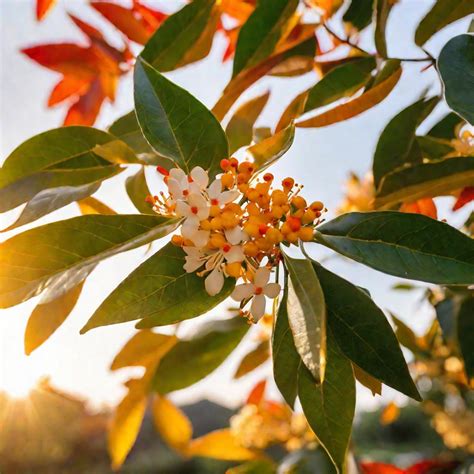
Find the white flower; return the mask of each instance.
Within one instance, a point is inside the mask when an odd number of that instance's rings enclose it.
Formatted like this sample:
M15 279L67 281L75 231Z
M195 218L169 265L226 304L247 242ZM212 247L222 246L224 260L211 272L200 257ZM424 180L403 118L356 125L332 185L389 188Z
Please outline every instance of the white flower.
M208 202L201 194L190 194L188 197L188 202L180 201L177 202L176 210L178 217L184 217L185 219L182 225L181 232L183 237L190 240L198 247L204 247L207 243L209 238L210 232L199 229L200 221L207 219L209 215L210 209Z
M207 261L207 257L199 248L195 247L188 246L184 246L183 249L187 255L186 254L185 261L186 262L183 267L186 272L189 273L195 272L198 269Z
M170 171L167 183L169 191L174 200L186 200L191 194L199 194L207 187L209 180L207 172L199 166L192 169L190 175L186 175L182 169L174 168Z
M211 205L215 205L220 206L227 204L233 201L238 198L240 194L238 190L228 191L222 191L222 186L221 179L216 179L209 187L207 190L207 194Z
M237 285L234 290L231 296L235 301L240 301L252 298L252 302L250 311L255 321L257 321L265 314L265 296L273 299L277 297L281 288L278 283L268 283L270 275L270 270L265 267L261 267L256 271L253 283L246 283Z
M209 295L214 296L218 294L222 290L224 283L224 276L221 268L218 266L216 266L205 279L205 289Z
M241 262L245 260L245 255L242 246L240 245L247 236L245 232L239 227L235 227L235 228L224 231L225 236L228 243L224 245L220 251L225 259L228 263Z

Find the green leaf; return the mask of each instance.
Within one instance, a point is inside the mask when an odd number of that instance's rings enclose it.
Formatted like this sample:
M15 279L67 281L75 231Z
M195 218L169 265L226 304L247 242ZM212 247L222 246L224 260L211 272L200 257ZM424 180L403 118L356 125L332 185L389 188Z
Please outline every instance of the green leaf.
M285 401L293 408L297 393L297 385L298 369L301 363L301 359L295 347L293 336L288 320L287 304L288 288L286 284L284 294L279 307L273 332L272 339L273 370L275 382Z
M375 152L373 164L373 168L374 182L377 189L382 178L388 173L404 165L414 163L422 163L422 158L421 151L415 140L416 130L420 124L431 111L439 99L436 97L427 100L423 98L403 110L394 117L390 121L381 134Z
M196 166L200 166L208 170L212 176L218 173L220 160L228 156L228 146L225 134L219 123L210 111L200 102L185 90L174 84L145 62L139 58L135 67L135 104L139 123L146 138L157 152L170 159L187 172Z
M371 73L376 65L375 57L364 57L355 59L331 70L314 86L309 91L303 112L307 112L331 103L342 98L350 96L365 85L371 78Z
M374 3L373 0L352 0L348 8L343 17L343 21L351 24L355 29L361 30L368 26L372 22L373 10Z
M378 53L384 58L388 57L386 39L386 35L385 31L389 15L393 6L393 2L390 0L374 0L375 16L375 31L374 36L376 48Z
M377 86L385 81L397 71L401 68L401 61L398 59L390 59L385 61L384 61L383 65L379 72L375 76L373 79L373 82L369 82L369 84L365 89L373 88Z
M257 168L260 171L264 170L274 163L288 151L294 141L295 131L295 127L292 122L290 125L275 134L248 148L247 153L252 157Z
M253 127L255 123L269 99L270 93L266 91L266 93L251 100L242 105L235 113L230 120L226 128L226 133L229 143L229 153L232 154L240 148L251 143L253 136Z
M396 327L396 334L397 338L401 345L402 345L418 356L426 355L425 351L420 347L419 340L413 330L402 321L393 314L391 312L391 317Z
M447 298L435 304L436 317L441 328L443 333L444 339L448 341L453 339L455 335L456 321L456 316L458 312L459 307L457 303L454 298Z
M281 37L286 24L295 11L298 5L298 0L260 0L257 5L254 11L241 28L237 41L233 67L233 77L243 70L254 66L271 55L274 51L274 49Z
M84 333L93 328L113 324L142 319L137 327L146 328L171 324L201 315L213 308L225 299L232 291L235 284L235 279L227 278L223 289L217 296L209 296L205 289L204 279L193 273L187 273L183 268L185 261L185 254L182 249L169 243L144 262L129 275L103 302L80 332Z
M433 7L423 19L418 26L415 35L415 41L418 46L422 46L426 42L437 32L449 24L474 12L474 5L472 0L437 0Z
M81 282L56 299L46 303L39 303L35 308L29 317L25 331L24 341L25 353L29 355L49 338L62 324L74 308L82 290L83 282Z
M87 215L49 224L29 230L13 237L0 245L0 308L10 307L33 297L48 288L49 301L59 296L75 286L89 274L98 262L116 254L144 245L173 231L180 221L156 216L134 215Z
M345 214L317 228L316 241L354 260L386 273L400 277L440 284L467 285L474 283L474 240L447 224L422 215L404 213L392 211L353 213Z
M447 194L472 184L474 180L474 157L449 157L442 160L423 163L400 169L386 175L380 184L374 203L375 209L389 208L401 202L411 202L426 197L433 197Z
M472 125L474 125L474 38L472 34L464 34L453 38L444 46L439 56L437 64L438 70L444 85L444 93L446 101L450 108L466 120Z
M319 442L329 455L339 474L344 473L355 408L355 380L351 363L342 353L330 331L328 331L326 377L322 383L317 384L305 366L301 365L298 378L298 395L305 415Z
M97 199L93 197L87 197L82 199L77 202L79 209L82 215L96 214L107 215L116 215L117 213L107 205Z
M449 141L435 138L430 136L417 136L415 141L417 141L423 157L432 160L437 160L444 157L449 154L453 153L455 150Z
M134 175L127 177L125 186L127 194L134 205L138 211L144 214L154 214L151 205L145 201L146 197L151 194L146 181L145 171L143 167Z
M154 375L151 385L153 389L162 394L185 388L198 382L218 368L238 345L247 332L249 327L244 318L238 317L231 320L215 322L212 323L212 331L198 336L190 340L179 341L162 359Z
M465 371L468 379L474 378L474 353L473 349L474 341L474 297L471 296L464 301L461 306L458 314L457 329L457 334L459 343L465 366Z
M212 44L213 33L216 29L218 14L211 14L216 0L194 0L176 13L168 17L149 40L140 56L151 65L162 72L167 72L190 63L201 59L207 55ZM211 34L209 39L209 34L205 35L208 28Z
M456 129L465 121L455 113L451 112L446 115L437 123L432 127L428 133L429 136L434 138L441 139L450 140L457 137Z
M376 379L414 399L420 400L420 396L411 377L396 337L390 325L382 311L365 292L346 280L334 274L318 264L313 265L319 279L325 298L328 314L328 324L339 346L345 355L359 367Z
M326 309L324 295L316 273L310 261L306 259L294 259L285 255L285 264L289 272L287 304L288 321L293 335L295 346L304 364L310 371L315 380L319 382L324 380L326 361Z

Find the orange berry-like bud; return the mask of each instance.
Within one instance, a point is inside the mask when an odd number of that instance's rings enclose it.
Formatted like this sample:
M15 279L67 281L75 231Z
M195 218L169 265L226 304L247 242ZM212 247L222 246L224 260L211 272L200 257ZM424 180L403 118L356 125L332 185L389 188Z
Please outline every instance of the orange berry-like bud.
M169 175L169 171L165 168L161 166L157 166L156 169L158 172L164 176L168 176Z
M270 203L270 197L267 195L260 195L257 200L257 204L261 207L259 208L265 209L269 207Z
M236 203L228 203L225 208L226 211L229 211L238 216L242 215L244 211L243 210L240 205L239 205Z
M280 229L283 235L285 236L292 232L292 230L288 222L284 222L281 227L281 229Z
M172 244L180 247L184 245L184 239L182 236L178 235L173 235L171 239Z
M245 183L241 184L240 184L237 186L239 191L243 194L246 194L249 188L249 184Z
M278 205L283 205L288 203L288 198L286 194L283 191L279 190L274 190L271 196L273 204Z
M281 206L285 215L286 214L289 212L290 208L289 204L284 204Z
M324 204L320 201L315 201L310 205L310 209L315 212L318 211L320 211L324 209Z
M265 224L260 224L259 227L259 234L263 236L264 235L265 235L268 229L267 225Z
M310 209L306 210L302 218L302 223L305 224L309 224L313 222L316 218L316 213Z
M272 217L276 219L281 219L284 214L284 212L282 206L276 205L274 205L271 210Z
M245 243L243 247L244 254L249 257L256 257L259 252L259 249L255 243L250 241L250 242Z
M239 172L239 174L237 176L237 183L238 185L248 183L249 180L251 176L249 175L251 174L245 173Z
M263 180L266 182L272 182L274 178L273 174L269 173L265 173L263 177Z
M235 170L237 170L239 164L237 159L233 157L229 160L230 162L230 166Z
M211 221L211 226L212 230L221 230L223 226L222 220L220 216L215 216L217 217L213 217Z
M254 171L255 168L253 163L246 161L239 164L238 169L239 173L249 174L251 175Z
M229 211L227 211L223 213L221 217L222 221L222 225L224 229L231 229L237 226L239 222L239 218L233 213Z
M291 189L294 185L294 179L290 177L286 177L282 182L283 188L287 191Z
M228 188L232 188L235 182L234 175L233 177L232 173L225 173L221 178L221 182L224 187L230 189Z
M265 252L270 250L273 246L273 244L264 238L263 237L262 238L258 238L255 242L256 244L259 249L260 250Z
M155 199L152 195L148 195L147 197L146 195L145 202L146 202L152 205L156 204L155 203Z
M289 216L286 221L293 232L297 232L300 230L301 226L301 220L298 218L293 216Z
M298 241L298 233L296 232L291 232L285 236L285 240L289 242L290 243L297 243Z
M244 230L250 237L254 237L255 238L260 236L259 229L259 225L255 223L249 222L247 222L244 226Z
M303 227L299 230L298 235L298 237L303 241L308 242L312 240L314 235L314 229L311 227Z
M211 217L215 217L219 215L221 212L220 207L217 205L211 205L209 212L209 214Z
M200 221L200 228L207 231L212 229L211 223L208 219Z
M266 182L264 183L258 183L255 188L259 195L267 195L268 192L270 187L270 183L266 183Z
M270 228L267 232L265 237L270 243L275 244L279 244L283 239L282 233L278 229L274 228Z
M225 270L228 276L236 278L239 278L242 272L242 266L240 262L236 262L228 264L225 266Z
M247 213L252 216L256 216L260 215L260 211L256 203L252 202L251 202L247 205L246 209Z
M259 194L255 188L249 188L246 194L247 198L252 202L256 202L259 197Z
M231 167L231 163L230 160L226 159L222 159L220 162L220 166L222 170L227 171Z
M294 207L298 209L302 209L306 208L307 204L305 199L303 197L299 196L296 196L292 198L291 203Z
M209 239L208 243L209 247L216 249L222 248L227 242L223 234L217 233L212 233Z
M291 215L299 219L302 219L303 216L305 211L303 210L305 209L299 209L297 210Z

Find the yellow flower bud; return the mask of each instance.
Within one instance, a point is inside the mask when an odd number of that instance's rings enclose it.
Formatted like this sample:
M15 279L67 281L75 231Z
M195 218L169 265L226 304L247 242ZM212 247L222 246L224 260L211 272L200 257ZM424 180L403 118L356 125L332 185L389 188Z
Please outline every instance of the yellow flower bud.
M222 225L225 229L231 229L237 226L239 222L239 218L236 215L229 211L226 211L221 215Z
M221 182L224 187L230 189L228 188L232 188L235 182L234 175L233 177L232 173L225 173L221 178Z
M205 219L207 220L200 221L200 226L202 230L206 230L207 231L212 229L210 220Z
M315 201L310 205L310 209L313 211L320 211L324 208L324 204L320 201Z
M273 246L274 245L263 237L260 238L256 239L256 241L255 242L259 250L264 251L269 251Z
M227 242L223 234L217 233L212 233L208 242L208 246L214 249L218 249L223 247Z
M213 217L211 221L211 229L214 230L221 230L223 225L221 217L217 216L218 217Z
M316 215L314 211L310 209L309 209L307 210L306 210L302 218L302 223L304 224L308 224L312 223L316 219Z
M243 249L246 256L251 257L256 257L259 252L259 249L255 243L250 241L250 242L245 243Z
M298 209L302 209L306 208L307 204L305 199L300 196L296 196L292 198L291 203L292 205Z
M256 202L261 207L259 208L265 209L269 207L270 203L270 198L269 196L264 194L264 195L259 196Z
M226 265L225 270L228 276L234 277L235 278L239 278L241 274L242 270L242 266L240 262L235 262Z
M290 243L297 243L298 239L298 233L296 232L291 232L285 236L285 240Z
M247 198L252 202L256 202L259 197L259 194L255 188L249 188L246 194Z
M298 235L298 237L303 241L308 242L313 240L314 233L314 229L311 227L303 227L299 230Z
M266 233L265 238L272 244L279 244L283 239L282 233L278 229L274 228L270 228Z
M273 218L277 219L281 219L284 214L284 210L283 210L282 206L278 205L273 205L271 209L271 213Z
M184 238L180 235L173 235L171 241L173 245L181 247L184 243Z
M260 211L256 203L252 202L248 204L246 208L247 212L250 216L256 216L260 215Z
M270 185L270 183L264 182L262 183L258 183L255 188L259 195L267 195L269 191Z
M288 198L286 194L283 191L279 190L274 190L271 195L273 204L275 205L279 205L280 206L288 203Z
M212 217L215 217L219 215L221 211L218 205L213 205L210 207L210 211L209 215Z
M244 226L244 230L250 237L254 237L255 238L260 236L259 229L259 224L248 221Z
M287 235L293 231L288 223L289 222L284 222L280 229L282 233L285 237L285 239Z

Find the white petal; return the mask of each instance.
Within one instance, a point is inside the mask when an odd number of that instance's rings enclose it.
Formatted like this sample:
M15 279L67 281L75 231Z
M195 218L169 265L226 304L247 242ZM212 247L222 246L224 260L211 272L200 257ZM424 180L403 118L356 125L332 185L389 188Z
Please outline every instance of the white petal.
M245 260L245 256L242 247L238 246L233 246L228 252L224 253L225 258L228 263L241 262Z
M226 239L231 245L235 245L240 244L244 236L243 233L242 229L237 226L232 229L225 230L224 232Z
M206 188L208 184L209 180L208 174L202 167L198 166L194 168L193 168L190 174L194 182L196 182L200 187L202 189Z
M190 195L193 194L199 194L200 196L201 191L201 187L196 183L195 182L191 182L186 184L186 188L188 189Z
M281 286L277 283L268 283L263 289L263 293L268 297L273 299L277 297L280 292L281 288Z
M169 173L170 178L171 178L179 182L180 183L186 176L185 172L182 169L178 168L172 168Z
M263 288L267 283L269 279L270 274L270 270L265 267L261 267L256 271L254 279L254 283L257 287L261 287Z
M233 190L235 191L225 191L221 193L218 199L219 199L220 204L226 204L231 202L237 199L240 195L239 191Z
M254 320L257 321L263 316L265 312L265 308L266 304L265 297L263 294L262 294L254 296L252 303L250 311L252 315Z
M199 225L199 220L196 216L192 215L192 216L186 219L183 224L181 228L181 233L184 238L192 240L193 235L198 231Z
M177 179L172 179L170 178L167 183L168 188L170 193L175 199L182 198L182 189L180 184Z
M176 212L179 217L188 217L192 216L192 212L191 211L190 206L183 201L178 201L176 207Z
M190 239L196 246L197 247L201 248L206 246L208 242L210 234L210 231L200 230L196 230Z
M208 218L210 213L210 207L207 206L198 208L197 216L200 221L204 220Z
M222 184L220 179L215 179L217 180L213 181L207 190L207 193L210 199L217 199L221 193L222 188Z
M183 267L186 272L190 273L194 272L204 264L203 260L199 258L197 258L186 256L188 257L185 257L186 262Z
M197 248L193 246L184 246L182 247L186 254L191 257L198 258L202 256L202 252Z
M190 206L194 207L203 208L207 207L208 204L205 198L199 193L193 193L188 195L188 202Z
M254 294L255 287L253 284L249 283L244 283L246 284L240 284L236 286L231 295L231 298L235 300L236 301L241 301L248 298Z
M215 268L205 279L205 287L208 294L212 296L217 295L221 291L224 284L224 276L222 272L219 268Z

